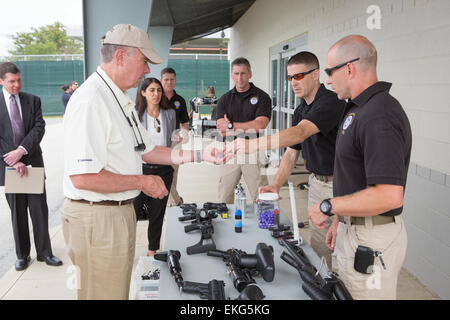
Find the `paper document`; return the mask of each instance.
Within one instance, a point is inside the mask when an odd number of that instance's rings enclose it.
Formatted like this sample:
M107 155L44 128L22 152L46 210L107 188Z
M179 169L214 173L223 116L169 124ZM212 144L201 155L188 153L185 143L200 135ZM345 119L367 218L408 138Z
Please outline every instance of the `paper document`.
M5 193L11 193L34 194L42 194L44 190L44 167L29 167L27 176L20 177L16 170L11 167L5 167Z

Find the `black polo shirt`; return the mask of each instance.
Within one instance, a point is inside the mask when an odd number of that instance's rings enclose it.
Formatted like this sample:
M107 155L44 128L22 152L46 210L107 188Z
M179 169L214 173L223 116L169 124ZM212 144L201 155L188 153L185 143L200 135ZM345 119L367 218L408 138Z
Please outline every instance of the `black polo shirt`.
M339 127L336 145L336 155L333 190L335 196L342 196L354 193L376 184L385 184L406 186L407 173L410 159L412 140L412 135L409 121L400 103L388 93L392 84L385 82L378 82L368 88L357 97L347 103L342 121ZM397 215L402 212L402 207L382 214L388 216Z
M250 83L250 88L248 91L240 93L234 88L226 93L218 100L216 109L217 119L223 118L226 113L228 117L232 122L246 122L254 120L260 116L265 116L271 119L271 112L272 108L271 99L267 93Z
M306 162L306 169L311 172L320 175L333 175L335 152L335 145L338 128L345 106L345 101L338 99L335 93L327 89L322 83L312 103L309 106L303 98L301 103L295 110L292 119L292 126L296 126L300 122L305 119L310 121L317 126L320 132L308 138L303 142L299 144L289 147L296 150L302 150L302 156Z
M169 101L169 105L175 110L176 116L176 129L180 129L180 124L183 123L189 122L189 118L186 105L184 98L177 94L175 90L174 89L174 94L170 100Z
M250 81L250 90L241 93L236 90L236 87L226 93L218 100L216 110L217 119L224 118L225 113L231 122L248 122L254 120L258 117L263 116L271 118L272 104L270 96L265 92L255 86ZM244 133L236 136L240 137L251 138L256 137L260 134L254 135Z

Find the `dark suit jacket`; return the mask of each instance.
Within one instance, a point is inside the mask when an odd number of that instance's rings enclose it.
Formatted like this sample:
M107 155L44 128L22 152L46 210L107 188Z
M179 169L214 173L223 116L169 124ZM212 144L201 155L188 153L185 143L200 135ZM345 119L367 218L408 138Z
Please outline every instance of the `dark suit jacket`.
M45 130L45 122L42 116L41 102L40 98L31 94L20 92L19 97L21 106L25 135L20 145L24 147L27 150L28 154L23 156L20 161L27 165L31 165L34 167L43 167L44 165L40 143L43 137ZM4 96L3 91L0 89L0 169L0 186L4 186L5 168L7 165L3 160L3 155L11 151L16 149L13 140L13 133L11 123Z

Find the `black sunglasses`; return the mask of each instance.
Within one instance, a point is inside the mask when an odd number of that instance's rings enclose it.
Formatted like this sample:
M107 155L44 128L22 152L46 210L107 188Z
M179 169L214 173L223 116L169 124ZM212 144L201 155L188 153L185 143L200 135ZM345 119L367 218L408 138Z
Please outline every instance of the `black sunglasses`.
M345 66L350 63L355 62L359 60L360 60L360 58L356 58L356 59L351 60L344 63L343 63L331 68L328 68L324 70L328 76L331 76L335 70L337 70Z
M160 122L158 118L154 118L154 126L156 130L157 133L160 133L161 129Z
M292 75L287 75L287 79L289 82L293 80L291 79L295 79L297 81L301 80L307 75L311 73L318 68L315 68L309 71L295 74L291 76Z

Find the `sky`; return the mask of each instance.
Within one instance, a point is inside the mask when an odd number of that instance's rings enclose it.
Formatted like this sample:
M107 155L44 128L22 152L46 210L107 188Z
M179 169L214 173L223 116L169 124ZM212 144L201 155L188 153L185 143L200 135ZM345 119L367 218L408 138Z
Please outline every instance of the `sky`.
M11 1L2 1L0 8L1 12L0 27L0 56L4 56L8 55L8 51L14 48L12 40L9 36L14 35L18 32L27 32L31 31L31 26L36 28L47 25L52 24L57 21L62 23L66 28L69 35L82 35L82 0L72 0L68 1L62 0L13 0Z
M82 26L82 0L13 0L11 1L2 1L0 8L1 12L0 25L0 57L9 55L8 50L12 50L14 47L11 36L19 32L31 32L32 27L37 28L51 24L58 21L62 23L66 28L69 36L82 36L83 31ZM209 37L220 37L221 32L208 36ZM229 29L226 29L226 36L229 37Z

